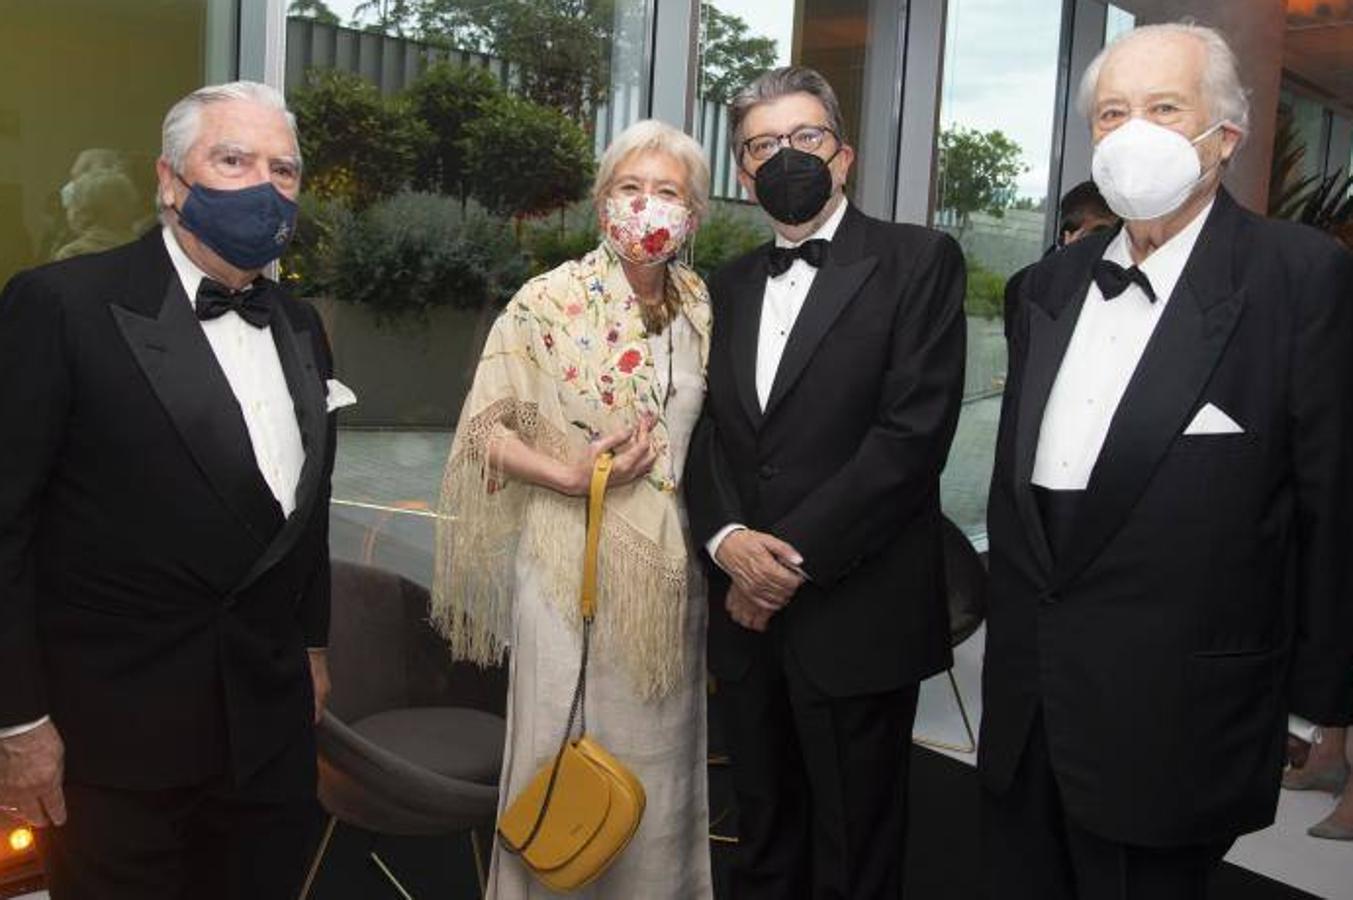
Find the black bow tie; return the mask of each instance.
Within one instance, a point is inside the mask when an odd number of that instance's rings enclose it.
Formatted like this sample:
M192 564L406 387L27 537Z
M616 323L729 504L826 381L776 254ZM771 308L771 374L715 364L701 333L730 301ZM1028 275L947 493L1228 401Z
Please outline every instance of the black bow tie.
M1093 278L1105 300L1112 300L1121 294L1132 284L1137 284L1153 304L1158 299L1148 278L1142 270L1136 266L1125 268L1109 260L1101 259L1096 262L1093 269Z
M777 277L789 270L796 259L801 259L814 268L819 268L828 258L830 242L824 239L811 239L795 247L771 247L767 262L767 267L771 277Z
M232 311L236 312L245 322L257 328L264 328L269 325L273 307L268 298L268 281L260 276L250 287L240 291L234 291L222 284L209 278L204 278L199 285L195 303L196 313L199 320L210 321Z

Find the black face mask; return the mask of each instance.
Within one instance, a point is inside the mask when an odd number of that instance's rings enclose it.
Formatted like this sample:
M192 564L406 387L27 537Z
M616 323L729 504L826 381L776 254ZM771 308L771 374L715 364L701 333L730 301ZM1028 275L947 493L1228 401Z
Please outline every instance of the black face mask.
M760 205L773 219L788 225L798 225L810 221L821 211L832 194L833 180L827 164L836 157L836 152L826 161L815 155L790 147L784 147L774 156L761 165L754 176L756 197Z

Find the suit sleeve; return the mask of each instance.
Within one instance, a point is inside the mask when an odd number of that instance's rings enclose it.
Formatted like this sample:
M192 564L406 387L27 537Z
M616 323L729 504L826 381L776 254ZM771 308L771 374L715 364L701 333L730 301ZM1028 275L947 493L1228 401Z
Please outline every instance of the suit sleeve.
M686 493L689 521L697 546L705 547L713 537L728 525L745 522L740 500L723 445L720 441L717 423L707 404L692 435L686 474Z
M1289 405L1292 462L1296 489L1296 537L1299 573L1297 624L1290 694L1291 711L1320 725L1333 726L1353 723L1353 467L1353 357L1353 304L1348 292L1353 282L1353 254L1333 248L1314 266L1298 299L1298 324L1292 358Z
M330 504L332 493L332 474L335 460L337 435L335 411L327 415L327 449L311 527L316 532L313 543L315 556L301 604L301 623L307 647L314 649L327 647L330 621L331 581L329 542ZM333 364L331 351L319 313L306 303L306 307L312 318L312 337L318 358L321 362L321 377L327 380L333 377Z
M0 684L0 726L15 726L40 720L47 712L36 624L37 592L34 540L43 495L64 437L71 396L62 307L57 298L40 289L30 276L22 274L13 278L0 296L0 422L4 423L4 435L0 442L0 655L8 672Z
M804 570L819 584L829 587L864 557L886 546L935 492L957 422L963 392L966 331L963 305L966 283L964 259L956 241L940 235L907 284L892 326L892 345L876 416L852 458L836 474L812 492L770 530L796 548L805 559Z
M703 547L726 525L746 522L740 498L724 446L720 438L718 423L707 400L692 436L685 469L684 488L690 525L697 546ZM728 370L715 360L715 355L721 353L722 339L719 330L725 312L719 308L720 293L716 281L710 283L712 301L715 305L713 334L710 351L712 378ZM717 388L711 381L710 390Z

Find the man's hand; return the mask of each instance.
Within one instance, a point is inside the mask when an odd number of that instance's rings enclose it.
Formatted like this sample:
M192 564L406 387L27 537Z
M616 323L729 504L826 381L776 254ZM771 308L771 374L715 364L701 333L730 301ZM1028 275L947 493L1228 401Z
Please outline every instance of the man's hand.
M759 632L765 632L774 612L751 599L734 584L730 588L726 596L725 605L727 610L736 623L747 629Z
M1312 744L1294 735L1288 734L1286 741L1286 757L1288 765L1293 769L1301 769L1307 764Z
M0 740L0 810L17 817L36 827L61 826L67 819L62 787L63 781L64 746L54 725L48 721L27 732Z
M717 549L716 561L746 597L772 612L785 606L804 581L803 577L788 566L802 565L802 558L792 546L771 535L749 529L740 529L727 535Z
M318 725L322 717L331 689L331 684L327 662L327 649L320 648L307 650L309 661L314 697L314 723Z

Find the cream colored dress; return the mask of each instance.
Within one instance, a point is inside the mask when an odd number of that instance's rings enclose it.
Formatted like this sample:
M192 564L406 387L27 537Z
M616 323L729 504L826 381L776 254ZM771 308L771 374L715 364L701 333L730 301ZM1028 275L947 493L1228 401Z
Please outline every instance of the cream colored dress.
M608 658L606 645L594 639L588 672L586 720L589 734L635 773L645 788L647 805L639 830L618 861L594 885L569 896L605 900L695 900L712 897L708 835L704 582L692 547L684 641L686 662L684 683L658 700L642 700L629 677ZM543 597L542 576L522 553L517 561L506 744L501 780L500 812L558 750L575 686L582 638ZM675 481L680 482L690 438L703 401L704 381L700 366L698 335L684 316L678 316L667 333L649 338L660 388L665 391L669 370L673 386L665 411ZM487 897L502 900L556 896L533 879L519 860L495 842Z

